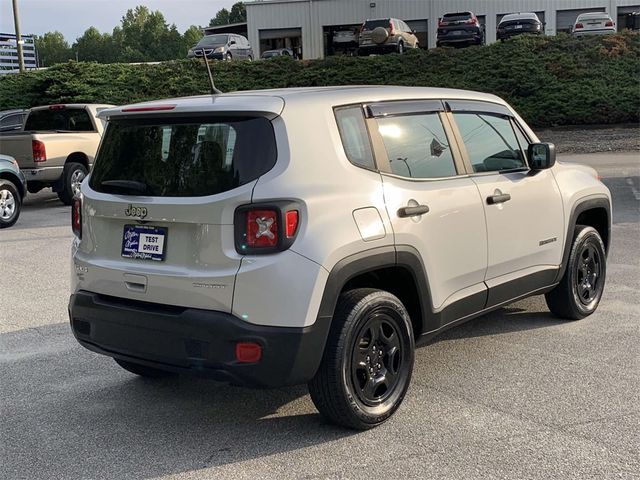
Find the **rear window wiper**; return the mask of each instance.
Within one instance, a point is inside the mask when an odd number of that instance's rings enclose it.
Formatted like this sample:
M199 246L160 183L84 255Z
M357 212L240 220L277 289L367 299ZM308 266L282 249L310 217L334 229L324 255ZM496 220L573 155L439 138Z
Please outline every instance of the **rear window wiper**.
M115 193L136 193L143 194L147 192L148 186L144 183L136 181L128 180L107 180L100 183L101 186L106 188Z

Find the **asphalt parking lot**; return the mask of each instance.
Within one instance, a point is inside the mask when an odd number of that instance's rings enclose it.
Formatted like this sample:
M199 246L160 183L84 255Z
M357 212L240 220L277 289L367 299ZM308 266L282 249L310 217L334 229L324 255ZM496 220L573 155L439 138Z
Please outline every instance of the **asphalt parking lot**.
M111 359L93 354L79 346L69 332L66 308L69 278L70 211L48 192L29 197L18 225L0 233L0 478L110 478L375 478L640 478L640 156L639 152L562 157L595 166L614 196L613 242L607 269L607 286L599 311L580 322L562 322L550 316L542 297L529 298L445 333L418 351L412 384L404 404L392 420L372 431L357 433L326 424L316 412L304 387L262 391L236 388L201 379L141 380L118 367Z

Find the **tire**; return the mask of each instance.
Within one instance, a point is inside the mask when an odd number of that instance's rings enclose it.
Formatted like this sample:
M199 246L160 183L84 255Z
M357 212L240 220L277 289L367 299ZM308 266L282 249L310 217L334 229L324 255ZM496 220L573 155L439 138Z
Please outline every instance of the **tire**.
M225 61L230 61L232 60L232 56L231 53L226 53L225 57L224 58Z
M398 45L398 51L397 53L401 55L404 54L404 44L403 42L399 42Z
M79 193L80 184L87 174L87 170L85 166L79 163L69 162L64 167L62 177L62 187L58 194L59 199L66 205L71 205L75 194Z
M551 312L558 317L571 320L578 320L592 314L597 309L603 293L606 279L606 255L603 242L597 230L589 226L577 225L574 231L573 241L565 273L559 284L551 291L545 295L546 302Z
M253 61L253 58L250 54L247 59L250 63L251 62Z
M140 364L130 362L115 358L114 357L115 362L121 367L129 372L145 378L164 378L173 376L177 375L175 373L162 370Z
M20 215L22 203L22 200L19 192L13 182L5 179L0 179L0 229L10 227L16 223Z
M311 398L322 416L331 422L349 428L360 430L370 429L384 422L398 409L404 398L410 382L414 358L414 341L412 327L407 311L398 298L388 292L367 288L360 288L343 293L339 298L320 366L315 376L309 383Z

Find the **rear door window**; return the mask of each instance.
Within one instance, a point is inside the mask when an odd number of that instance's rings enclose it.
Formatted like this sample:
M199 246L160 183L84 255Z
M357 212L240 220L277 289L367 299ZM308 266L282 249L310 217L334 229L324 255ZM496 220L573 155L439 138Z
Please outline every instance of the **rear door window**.
M225 192L256 179L274 166L277 156L275 139L271 122L264 117L240 118L175 118L166 117L157 119L138 119L114 120L109 123L96 159L90 183L91 188L99 192L135 195L177 197L206 196Z
M487 113L465 112L454 112L453 116L460 132L468 154L474 172L487 172L517 169L526 167L524 156L517 140L510 119L505 116Z
M427 179L453 176L457 174L453 157L448 139L438 113L433 112L390 117L377 119L379 132L383 140L392 173L405 177Z

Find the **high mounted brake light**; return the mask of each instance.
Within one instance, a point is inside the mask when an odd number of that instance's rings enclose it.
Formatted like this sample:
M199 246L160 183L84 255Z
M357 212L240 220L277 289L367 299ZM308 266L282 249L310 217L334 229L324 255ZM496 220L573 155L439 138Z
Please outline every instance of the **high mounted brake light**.
M268 203L248 205L237 208L234 217L235 242L236 252L243 254L262 254L279 252L288 249L293 243L299 230L300 216L300 208L297 202L289 201L276 201Z
M61 104L57 104L55 105L51 105L49 106L49 110L61 110L66 108L66 106Z
M137 112L160 111L164 111L171 110L175 109L176 105L174 104L165 104L163 105L141 106L137 107L133 106L134 107L126 107L122 109L122 112Z

